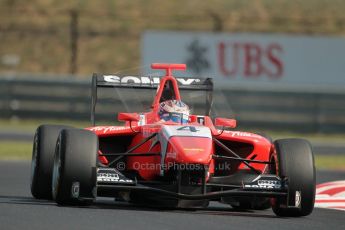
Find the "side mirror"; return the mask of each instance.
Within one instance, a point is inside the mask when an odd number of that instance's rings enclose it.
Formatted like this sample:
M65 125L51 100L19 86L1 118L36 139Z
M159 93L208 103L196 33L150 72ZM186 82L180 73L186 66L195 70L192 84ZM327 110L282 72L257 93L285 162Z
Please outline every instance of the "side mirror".
M139 121L140 119L140 118L139 114L135 113L119 113L118 116L118 120L121 121Z
M237 125L237 123L235 119L221 118L215 118L215 126L221 126L231 128L235 128Z

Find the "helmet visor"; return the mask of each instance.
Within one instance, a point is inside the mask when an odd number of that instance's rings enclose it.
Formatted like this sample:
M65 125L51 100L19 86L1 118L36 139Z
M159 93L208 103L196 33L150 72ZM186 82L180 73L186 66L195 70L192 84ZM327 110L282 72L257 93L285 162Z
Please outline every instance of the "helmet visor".
M183 123L188 123L188 115L182 113L170 112L171 113L166 113L161 115L161 119L163 119L165 121L169 121L169 120L173 122L180 123L185 124Z

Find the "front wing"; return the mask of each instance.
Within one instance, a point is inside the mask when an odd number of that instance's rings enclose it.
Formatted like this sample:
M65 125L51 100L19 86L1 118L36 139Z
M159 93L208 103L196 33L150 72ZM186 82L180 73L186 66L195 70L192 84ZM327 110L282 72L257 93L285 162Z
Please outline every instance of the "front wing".
M189 200L201 200L206 199L210 200L215 199L219 199L223 197L287 197L287 181L274 175L262 174L249 183L244 183L241 185L220 184L210 183L198 184L194 186L205 187L200 194L187 194L159 188L159 183L155 182L138 181L127 178L119 171L113 168L97 168L97 181L96 186L97 196L109 196L109 194L115 194L119 192L142 191L153 193L173 198ZM213 187L219 189L219 191L212 191Z

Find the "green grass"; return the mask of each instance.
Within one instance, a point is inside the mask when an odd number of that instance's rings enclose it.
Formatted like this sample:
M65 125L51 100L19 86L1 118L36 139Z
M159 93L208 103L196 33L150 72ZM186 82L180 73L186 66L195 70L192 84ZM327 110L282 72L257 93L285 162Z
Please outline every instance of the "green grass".
M42 124L56 124L67 125L72 126L76 128L82 128L91 126L91 123L87 121L65 120L61 120L53 119L55 120L45 119L38 120L36 119L0 119L0 130L6 131L30 132L34 133L37 127ZM345 134L337 133L330 134L314 133L296 133L283 131L283 132L266 130L242 130L257 133L264 133L273 138L273 140L285 138L303 138L313 142L313 141L317 142L338 143L344 143L345 138ZM119 125L115 121L113 125Z
M33 133L40 124L59 124L70 125L77 128L81 128L90 126L90 123L85 121L57 120L50 120L46 119L42 120L28 119L23 120L19 119L5 120L7 119L0 119L0 129L3 131L8 131L29 132ZM32 142L18 141L0 141L0 160L19 159L28 160L31 158L32 146ZM344 143L345 138L345 134L328 134L308 133L304 134L300 133L295 133L271 131L267 131L259 130L270 136L274 139L295 137L308 139L310 141L334 143ZM336 169L345 170L345 152L343 156L329 154L329 156L315 154L315 164L318 169ZM256 130L250 130L254 132Z
M315 158L315 165L317 169L328 170L345 170L345 154L343 155L326 155L328 156L322 155L316 155Z
M30 160L32 152L32 143L30 142L3 141L2 141L0 141L0 160ZM328 170L345 170L345 156L333 155L326 156L324 155L315 155L315 164L317 169Z
M0 141L0 160L28 160L31 158L32 150L32 143L30 142L7 141Z
M273 140L287 138L300 138L309 140L311 142L318 142L325 143L323 142L332 143L345 143L345 133L298 133L282 131L283 132L275 131L266 131L262 132L270 136Z
M56 120L44 119L40 120L34 119L0 119L0 128L3 132L4 130L9 131L17 131L30 132L34 133L37 127L42 124L48 124L67 125L72 126L76 128L82 128L86 127L91 126L91 123L86 121L80 121L64 120L60 120L54 119Z

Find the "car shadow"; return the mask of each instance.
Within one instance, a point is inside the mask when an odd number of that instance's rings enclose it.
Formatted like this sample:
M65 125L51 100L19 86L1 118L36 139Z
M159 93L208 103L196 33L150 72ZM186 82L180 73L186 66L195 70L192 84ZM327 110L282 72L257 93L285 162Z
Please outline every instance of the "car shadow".
M277 218L271 210L245 210L233 209L230 205L221 207L213 206L212 205L206 208L177 208L155 207L149 207L142 205L138 205L125 202L107 202L99 201L87 208L100 209L125 210L142 211L173 213L189 214L200 215L208 215L231 216L246 216L264 218Z
M36 199L32 197L22 196L14 196L4 195L0 195L0 204L14 204L33 205L56 205L55 202L48 200L42 200Z
M133 204L125 202L120 202L109 199L105 200L98 200L89 206L64 206L64 208L92 209L117 210L123 210L137 212L156 212L188 214L197 215L206 215L229 216L246 216L262 218L278 218L270 211L242 210L234 209L230 207L222 207L212 206L205 208L181 208L149 207L146 206ZM59 207L54 201L48 200L34 199L36 198L25 196L20 196L0 195L0 204L30 205L49 206Z

